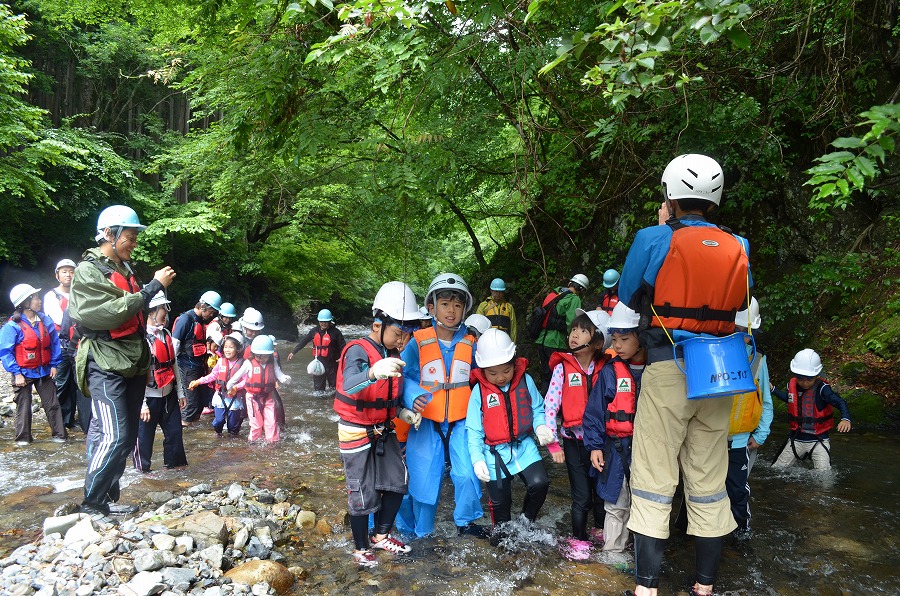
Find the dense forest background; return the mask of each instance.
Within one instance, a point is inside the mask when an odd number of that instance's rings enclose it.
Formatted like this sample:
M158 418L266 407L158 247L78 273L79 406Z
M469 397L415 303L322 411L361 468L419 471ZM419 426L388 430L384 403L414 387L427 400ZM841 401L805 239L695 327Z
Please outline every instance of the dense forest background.
M90 245L98 211L119 202L132 205L151 226L141 237L138 257L147 274L164 263L180 274L171 297L185 309L203 289L215 288L239 307L261 307L274 327L285 331L325 304L344 321L359 321L378 286L388 279L404 279L422 296L432 275L449 269L466 276L479 297L493 276L506 278L521 316L551 287L582 271L597 285L605 268L620 268L635 230L655 222L662 168L678 153L699 152L718 158L727 175L726 197L716 221L751 239L754 274L776 378L785 376L790 355L807 344L820 349L843 383L873 391L872 402L898 400L894 368L900 356L900 163L895 139L900 131L900 29L896 0L619 1L397 0L200 0L29 0L0 6L0 253L3 289L23 279L48 285L57 259L77 256Z

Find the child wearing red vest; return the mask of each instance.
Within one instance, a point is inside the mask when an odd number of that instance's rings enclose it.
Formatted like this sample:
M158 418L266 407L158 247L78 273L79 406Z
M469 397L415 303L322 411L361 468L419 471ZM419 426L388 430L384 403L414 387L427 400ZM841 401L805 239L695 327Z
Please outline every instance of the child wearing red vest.
M291 377L282 372L275 354L275 347L271 335L259 335L251 342L251 355L225 385L229 397L235 397L241 389L246 391L246 405L250 426L249 442L264 440L268 443L279 442L280 432L276 411L278 398L275 394L278 383L286 385L290 383Z
M849 432L851 428L850 413L846 401L834 392L826 380L819 376L823 367L819 355L811 349L804 349L797 353L790 364L790 369L796 376L791 379L786 391L780 391L771 386L772 394L788 404L788 411L790 418L790 431L788 439L773 463L773 467L787 467L811 457L815 469L828 470L831 466L831 448L828 432L835 427L833 409L838 408L841 414L841 419L837 426L838 432Z
M640 346L638 335L639 315L620 301L614 308L608 323L615 357L603 366L598 381L592 389L584 416L584 446L591 451L591 463L598 477L597 493L605 502L604 540L603 551L623 558L628 537L627 526L631 497L629 482L630 474L632 441L640 382L646 358L645 350ZM612 559L608 562L626 562Z
M193 389L196 385L203 384L214 385L216 389L212 402L215 414L212 425L218 436L222 437L223 428L227 425L229 435L235 437L239 435L244 416L245 404L245 391L238 391L233 397L229 397L226 387L227 383L244 365L242 338L240 333L236 332L225 336L222 345L223 357L218 359L209 374L191 382L189 388Z
M591 472L590 452L584 447L582 422L591 389L596 384L602 367L610 357L603 352L607 345L607 323L609 316L602 310L588 312L578 308L568 339L569 352L554 352L550 357L552 375L544 403L547 425L555 437L546 445L555 464L566 463L572 496L572 537L562 543L562 555L574 561L589 558L592 538L601 543L605 513L603 502L596 493L596 481ZM588 530L588 513L593 510L594 526L589 536ZM562 419L560 431L562 447L556 437L558 413Z
M415 296L405 283L394 281L383 285L373 301L374 322L368 335L350 342L345 346L338 363L334 410L339 416L338 428L339 448L346 478L351 530L355 547L352 560L361 567L370 568L379 565L372 549L398 554L410 553L411 548L390 534L403 498L408 489L408 472L391 420L397 415L403 388L402 371L405 363L398 358L400 348L419 325L419 315ZM406 419L416 427L421 423L421 415L416 414ZM368 534L370 514L375 514L373 536Z
M527 359L516 356L516 346L505 332L492 327L478 339L475 357L478 368L470 372L477 382L473 387L467 411L466 422L468 449L476 477L487 484L493 529L490 542L496 546L503 537L500 524L511 520L512 491L511 482L513 476L518 476L527 489L521 513L530 521L535 520L546 498L550 483L539 452L531 433L535 432L542 446L552 440L553 434L546 425L543 400L532 378L526 373Z

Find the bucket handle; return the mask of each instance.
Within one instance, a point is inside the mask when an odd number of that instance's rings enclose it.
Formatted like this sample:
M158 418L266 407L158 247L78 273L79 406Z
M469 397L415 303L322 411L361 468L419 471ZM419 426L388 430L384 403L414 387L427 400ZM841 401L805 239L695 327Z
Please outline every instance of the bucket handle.
M678 361L677 351L677 347L686 341L690 341L694 337L677 343L673 343L672 350L673 348L673 360L675 361L676 365L683 374L687 375L686 371ZM748 360L752 363L757 354L757 349L755 339L752 333L743 333L747 336L750 337L752 350Z

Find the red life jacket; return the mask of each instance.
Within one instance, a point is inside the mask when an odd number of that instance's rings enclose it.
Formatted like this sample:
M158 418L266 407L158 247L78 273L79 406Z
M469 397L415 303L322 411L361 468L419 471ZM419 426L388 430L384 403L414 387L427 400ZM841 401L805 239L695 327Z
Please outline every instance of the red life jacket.
M51 339L49 333L40 317L37 319L38 327L37 331L23 318L18 323L24 337L14 348L14 354L16 361L20 368L35 369L43 366L50 365L52 359L51 346Z
M199 319L194 322L192 333L185 338L184 347L185 353L189 353L195 357L202 357L207 353L206 338L206 326ZM176 328L181 315L175 318L172 329Z
M833 407L826 402L824 409L819 409L816 398L827 383L818 377L810 388L798 394L797 378L793 377L789 382L788 391L788 411L790 418L790 430L817 435L830 431L834 426Z
M628 364L617 357L611 361L614 369L616 381L616 390L614 398L607 407L606 416L606 434L611 437L621 438L633 436L637 397L637 389L633 374Z
M142 333L145 328L143 309L142 309L122 325L115 329L109 331L111 338L116 339L123 338L138 332ZM110 281L119 288L130 293L140 293L140 285L134 276L125 277L113 269L109 269L107 276Z
M652 301L653 311L648 306L643 313L652 317L652 326L723 336L733 333L735 313L747 303L749 261L741 241L730 233L713 226L687 226L676 219L666 222L673 230L669 251L657 275Z
M534 420L531 397L524 377L528 362L526 358L518 357L515 361L513 378L510 383L509 391L504 391L489 382L481 369L472 370L471 374L480 385L482 419L485 436L485 444L494 446L518 441L531 434Z
M159 329L156 336L152 339L148 335L148 340L150 345L151 361L150 369L152 373L152 382L148 385L152 388L161 388L165 387L174 381L175 377L174 367L175 363L175 354L171 334L165 329Z
M604 311L611 315L614 308L619 301L617 293L613 292L605 292L601 301L599 309Z
M358 345L365 350L370 367L385 357L379 348L370 340L365 337L348 342L341 355L341 364L338 368L337 373L335 398L333 408L343 421L364 426L384 424L395 417L402 392L402 378L390 378L376 381L357 393L350 395L343 393L344 383L344 356L351 346Z
M563 380L561 406L560 407L563 419L563 427L568 428L581 425L590 392L597 380L601 369L607 358L604 354L604 360L595 361L593 373L589 376L584 372L574 354L564 352L555 352L550 355L549 365L552 372L559 363L563 365L564 376Z
M315 347L314 352L314 356L320 357L326 359L328 358L329 348L332 341L331 335L326 330L322 332L321 328L313 337L313 343Z
M233 376L234 372L240 369L244 362L245 359L238 357L233 364L223 357L224 368L219 370L216 380L216 389L221 397L224 399L226 397L227 393L226 385L229 379Z
M275 364L273 360L264 365L260 364L254 356L250 361L251 369L244 387L249 395L265 396L274 391L277 379L275 373Z

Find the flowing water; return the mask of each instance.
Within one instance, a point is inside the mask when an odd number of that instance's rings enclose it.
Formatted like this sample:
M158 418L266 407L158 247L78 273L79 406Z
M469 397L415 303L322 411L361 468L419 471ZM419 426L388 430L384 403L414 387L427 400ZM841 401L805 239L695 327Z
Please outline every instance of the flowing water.
M900 464L895 456L900 450L900 436L860 431L833 437L834 473L824 477L805 469L773 470L769 463L786 435L786 424L776 424L751 477L754 538L747 546L725 548L717 590L725 594L799 594L900 593ZM394 559L380 556L381 566L371 571L360 571L348 562L352 545L348 528L336 527L333 536L322 538L299 530L279 547L290 565L299 565L309 572L306 580L297 584L297 593L490 594L620 594L634 583L627 571L600 562L596 556L585 562L569 562L558 555L555 542L567 534L570 502L565 467L544 459L552 480L550 494L536 525L515 521L513 534L497 549L473 538L456 538L452 516L452 492L446 482L435 537L412 541L412 554ZM217 439L204 416L204 425L184 430L189 467L165 471L161 465L161 433L158 437L151 474L140 474L129 467L123 479L123 502L139 502L147 492L163 490L179 491L201 482L211 482L216 489L235 481L292 490L291 500L331 520L347 507L343 476L336 443L336 421L330 396L316 395L305 371L310 357L307 348L289 363L285 356L293 345L283 341L278 344L285 370L295 381L283 390L289 428L278 446L248 446L246 422L240 439ZM13 446L11 419L0 431L0 557L40 535L41 521L63 503L80 500L85 461L80 431L67 445L52 444L42 415L35 419L36 442L26 449ZM662 594L682 593L690 583L694 551L689 539L674 534L668 545L661 584ZM345 327L345 336L363 334L363 327ZM514 488L514 502L521 503L522 487Z

